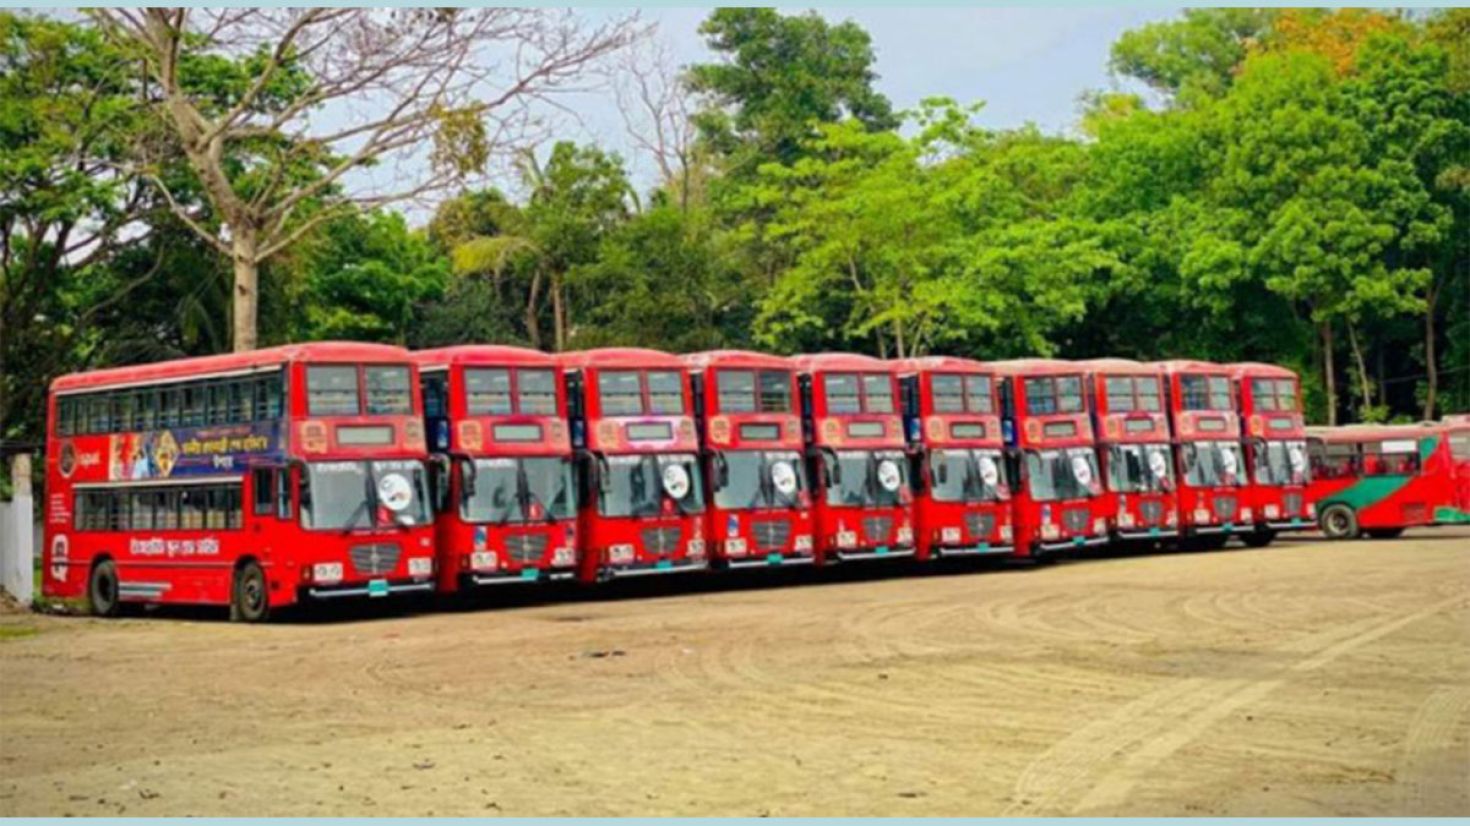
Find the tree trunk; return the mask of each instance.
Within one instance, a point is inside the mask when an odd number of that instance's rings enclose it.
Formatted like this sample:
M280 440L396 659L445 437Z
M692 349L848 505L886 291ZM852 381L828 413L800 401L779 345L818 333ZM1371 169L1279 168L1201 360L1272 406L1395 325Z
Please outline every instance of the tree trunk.
M538 269L532 277L525 313L525 322L528 340L531 348L540 349L540 339L538 318L541 281L541 274Z
M256 349L258 345L258 284L259 266L257 258L258 242L254 229L233 226L231 239L234 275L232 297L233 332L233 350L238 352Z
M1359 418L1364 420L1372 405L1372 386L1363 353L1357 338L1354 326L1350 321L1347 325L1348 337L1358 375L1361 400L1359 411Z
M554 351L559 352L565 351L567 326L566 324L564 291L565 287L560 278L554 278L551 290L554 330Z
M1322 323L1319 328L1322 346L1324 385L1327 398L1327 424L1334 427L1337 423L1337 402L1334 372L1333 343L1333 337L1330 320Z
M1427 383L1423 419L1432 420L1435 412L1438 377L1436 361L1437 357L1435 346L1435 316L1438 293L1437 288L1431 288L1427 297L1424 329L1425 333L1425 358Z
M901 323L895 320L894 325L895 351L898 358L902 359L908 356L905 345L905 339Z

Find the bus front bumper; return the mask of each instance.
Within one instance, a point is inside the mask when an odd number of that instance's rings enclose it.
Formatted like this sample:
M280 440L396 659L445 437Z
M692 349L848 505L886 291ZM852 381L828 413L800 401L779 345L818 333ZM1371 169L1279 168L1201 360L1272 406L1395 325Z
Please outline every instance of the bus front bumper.
M1052 552L1085 547L1094 547L1107 544L1110 540L1107 535L1086 537L1080 536L1061 541L1040 543L1035 547L1042 552Z
M1114 531L1114 537L1120 540L1151 540L1175 538L1179 535L1177 528L1153 528L1143 531Z
M970 546L935 546L932 550L932 555L936 558L947 558L990 555L1010 555L1015 548L1009 544L978 543Z
M330 586L309 586L304 589L305 594L314 599L329 599L353 597L381 597L414 593L431 593L434 589L433 580L374 580L367 583Z
M915 555L915 548L903 546L880 546L870 549L864 549L840 550L833 553L834 558L840 561L857 561L877 559L911 557Z
M657 562L618 566L605 566L602 571L606 577L612 579L707 570L710 566L706 559L693 559L661 560Z
M779 567L812 565L815 561L813 556L808 553L794 554L771 553L763 556L748 557L737 559L726 559L724 563L725 567L732 570L765 567Z
M522 568L518 571L495 573L471 573L465 576L465 581L476 586L487 586L568 580L575 576L575 571L571 569Z

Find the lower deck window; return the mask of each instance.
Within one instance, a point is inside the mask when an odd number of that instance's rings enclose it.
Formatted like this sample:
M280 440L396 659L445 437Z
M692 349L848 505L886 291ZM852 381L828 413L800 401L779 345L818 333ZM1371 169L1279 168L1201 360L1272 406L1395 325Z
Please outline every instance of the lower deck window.
M78 531L121 531L232 530L241 528L243 519L241 485L234 483L157 487L133 487L83 490L76 493L74 499L74 529Z

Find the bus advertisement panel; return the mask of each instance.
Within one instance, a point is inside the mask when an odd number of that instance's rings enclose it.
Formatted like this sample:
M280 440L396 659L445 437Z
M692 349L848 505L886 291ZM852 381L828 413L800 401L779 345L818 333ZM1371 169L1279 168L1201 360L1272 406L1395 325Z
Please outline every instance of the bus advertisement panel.
M47 479L43 590L49 597L87 598L93 612L110 616L125 602L228 604L235 618L256 621L302 597L372 596L431 590L434 566L432 522L426 487L424 438L415 370L404 349L377 344L315 343L67 375L53 381L48 411Z

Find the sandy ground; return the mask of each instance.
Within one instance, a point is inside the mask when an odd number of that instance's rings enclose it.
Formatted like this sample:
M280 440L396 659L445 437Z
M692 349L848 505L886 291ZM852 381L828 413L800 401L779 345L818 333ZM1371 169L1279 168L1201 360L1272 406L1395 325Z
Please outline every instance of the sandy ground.
M0 815L1065 815L1470 815L1470 530L1440 529L1374 542L1286 541L1266 550L1108 558L1022 571L972 565L918 577L897 569L740 577L732 586L709 579L631 585L610 596L540 604L501 591L500 603L452 613L422 613L402 605L245 628L201 613L110 620L0 615Z

